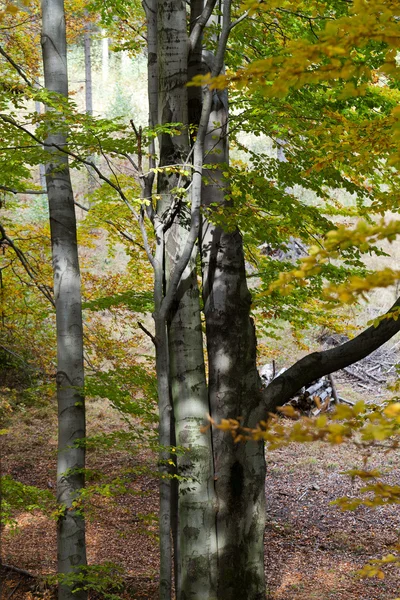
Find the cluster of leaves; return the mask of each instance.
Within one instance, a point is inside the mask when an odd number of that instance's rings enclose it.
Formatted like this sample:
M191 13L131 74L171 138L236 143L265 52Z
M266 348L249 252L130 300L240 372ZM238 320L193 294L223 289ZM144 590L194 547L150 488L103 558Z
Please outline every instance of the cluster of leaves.
M331 269L331 261L337 259L347 253L351 249L355 249L358 255L369 252L377 252L376 242L385 239L391 242L395 240L400 231L400 222L396 220L387 223L383 220L379 223L372 225L360 220L355 227L340 226L329 232L319 246L314 245L309 250L309 255L301 259L296 269L280 273L279 278L270 285L266 293L270 294L276 290L284 294L292 292L297 286L304 287L317 275L326 273L328 264ZM357 302L361 298L366 298L366 293L375 288L391 286L399 280L400 273L397 269L386 268L380 271L360 274L349 274L341 284L337 281L325 286L323 296L327 301L349 304Z
M75 593L83 590L87 592L92 592L99 595L106 600L121 600L120 592L124 590L123 569L118 565L109 561L101 564L86 566L67 574L59 574L53 577L51 576L47 578L48 584L54 584L58 583L73 589Z
M23 484L15 480L9 475L0 476L0 495L1 499L0 508L0 525L7 525L16 530L18 525L14 517L15 511L22 510L29 512L39 510L49 514L55 509L56 503L54 495L48 490L43 490L37 487Z

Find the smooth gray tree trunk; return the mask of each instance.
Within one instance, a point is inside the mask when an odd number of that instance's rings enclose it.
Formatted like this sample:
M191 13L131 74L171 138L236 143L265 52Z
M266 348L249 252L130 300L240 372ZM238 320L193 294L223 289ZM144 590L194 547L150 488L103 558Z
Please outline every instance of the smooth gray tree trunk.
M157 97L159 124L180 123L187 125L189 111L191 121L199 125L190 160L189 133L183 126L179 134L163 132L159 137L160 165L193 168L192 177L184 177L176 172L164 172L159 175L157 191L160 197L154 221L157 241L156 262L156 306L155 310L160 418L160 442L165 445L174 422L176 444L187 450L178 460L178 475L188 479L179 484L177 520L174 524L174 511L168 513L166 502L175 500L167 481L161 485L160 529L161 545L161 574L160 597L166 599L170 593L169 562L171 550L167 526L175 528L175 568L177 598L182 600L243 598L257 600L265 595L263 571L264 490L265 463L262 444L235 445L229 435L218 431L201 433L200 428L208 411L216 420L241 414L249 425L254 421L253 408L259 406L261 386L256 367L256 340L249 314L251 299L246 285L242 242L239 232L227 233L205 218L201 239L202 265L209 368L209 387L208 394L204 370L203 347L196 265L196 248L193 249L167 311L163 310L162 297L169 293L169 284L181 259L194 220L189 209L201 201L204 207L225 202L226 189L219 170L209 173L209 185L202 186L202 162L225 162L229 161L226 126L227 105L222 94L190 90L189 95L185 84L195 73L222 68L221 52L212 65L205 65L202 57L200 36L188 56L186 4L181 0L159 0L155 12L155 1L144 2L148 23L148 47L150 122L156 122L153 98ZM192 4L191 29L195 26L204 8L202 1L194 0ZM173 189L186 186L191 179L189 197L179 199ZM157 21L158 40L156 44L149 29ZM157 55L157 76L153 69ZM215 121L222 124L216 132Z
M201 240L204 309L206 320L207 348L209 367L209 393L212 417L218 422L222 419L242 417L245 426L255 426L261 399L261 384L256 366L256 340L254 326L250 317L251 297L247 287L242 240L239 231L228 232L212 224L211 220L204 219ZM215 489L217 498L218 600L230 600L241 597L251 600L260 600L265 597L263 536L265 521L265 462L263 444L253 442L238 444L225 432L213 428L213 445L215 469ZM215 92L206 145L206 163L228 163L229 158L226 126L228 114L226 100ZM203 207L224 204L228 190L220 171L212 170L209 175L208 184L203 187ZM216 131L215 122L221 123L220 131ZM220 134L219 143L215 138Z
M209 410L205 373L198 287L196 268L197 244L183 272L168 314L168 336L170 363L170 381L174 419L176 444L184 449L183 455L178 457L177 472L180 478L177 496L177 506L172 506L172 513L177 515L175 522L175 582L178 599L212 600L215 596L216 551L214 530L215 518L211 438L209 431L200 432ZM182 123L180 134L174 135L164 134L160 136L160 166L175 165L182 169L188 160L189 152L187 81L187 51L188 45L186 4L181 0L166 1L160 0L158 4L158 102L160 123ZM191 223L190 211L187 204L191 197L180 198L172 191L177 187L185 187L191 177L176 173L164 173L159 177L158 192L161 196L158 212L166 228L165 245L166 292L175 267L183 253L188 237ZM189 161L185 169L192 170Z
M51 144L63 147L67 143L65 131L55 131L50 133L46 141L49 148L49 161L46 167L46 177L49 205L54 281L54 294L56 306L57 352L58 448L57 481L57 500L65 508L58 521L58 572L63 575L71 575L86 565L85 527L83 513L73 504L79 501L80 492L84 486L85 449L82 445L74 447L74 442L85 438L85 409L83 391L84 380L82 312L81 307L81 286L78 257L74 201L67 156L54 149ZM63 0L42 0L42 45L45 85L48 90L68 97L68 83L66 49L65 18ZM73 585L59 585L59 600L85 600L87 594L83 591L73 593Z

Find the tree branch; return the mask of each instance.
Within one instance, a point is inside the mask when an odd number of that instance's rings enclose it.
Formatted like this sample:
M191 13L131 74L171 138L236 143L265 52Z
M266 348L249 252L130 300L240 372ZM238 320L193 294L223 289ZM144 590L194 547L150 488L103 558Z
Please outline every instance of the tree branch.
M55 307L55 302L53 297L51 288L45 284L40 283L37 278L35 271L31 266L28 261L25 255L15 244L13 240L7 236L4 228L0 223L0 243L4 243L11 247L15 253L22 265L25 271L39 291L43 294L48 301Z
M201 35L211 15L216 3L216 0L207 0L204 9L202 13L198 18L190 34L189 41L189 51L193 50L196 46Z
M140 329L150 338L154 345L155 346L157 346L157 341L154 335L139 321L138 320L137 324Z
M40 195L47 194L47 190L19 190L12 188L6 186L0 185L0 190L3 191L9 192L15 194L23 194L36 195Z
M394 317L399 317L400 297L387 313L381 319L378 325L370 327L353 339L343 344L329 350L312 353L298 361L287 370L271 382L262 394L263 409L270 413L286 402L302 387L319 378L344 368L366 357L385 343L393 336L400 331L400 319Z
M23 80L30 86L32 87L33 85L21 68L8 54L0 45L0 53L13 67L18 73Z

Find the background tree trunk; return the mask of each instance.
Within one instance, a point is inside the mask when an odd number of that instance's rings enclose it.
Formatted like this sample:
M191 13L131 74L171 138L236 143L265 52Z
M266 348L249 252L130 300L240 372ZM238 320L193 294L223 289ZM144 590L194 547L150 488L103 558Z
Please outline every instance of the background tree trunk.
M49 162L46 166L46 178L49 204L54 280L54 294L56 306L57 350L58 446L57 485L57 500L66 508L58 521L58 573L70 576L86 564L85 526L82 512L74 506L84 485L85 450L83 446L75 447L73 442L85 439L85 411L83 391L84 379L83 356L83 337L79 264L78 259L74 202L67 157L50 146L49 153ZM68 85L64 7L63 0L42 0L42 45L45 85L48 90L68 96ZM88 595L84 591L73 593L72 585L59 585L59 600L84 600ZM47 139L47 144L66 145L65 132L52 132Z
M89 19L85 23L84 42L84 52L85 74L85 110L88 115L93 116L93 92L92 69L91 40L91 23ZM96 180L94 176L94 172L91 167L87 167L87 190L89 194L94 191L96 184ZM89 162L95 162L95 156L88 157Z

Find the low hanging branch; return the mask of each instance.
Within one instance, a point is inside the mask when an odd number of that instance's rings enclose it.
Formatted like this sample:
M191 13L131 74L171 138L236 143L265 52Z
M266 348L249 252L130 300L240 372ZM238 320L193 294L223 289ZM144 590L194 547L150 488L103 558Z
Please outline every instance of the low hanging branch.
M6 186L0 185L0 190L14 194L41 195L47 194L47 190L41 189L43 190L19 190L15 188L11 188Z
M271 382L262 394L262 402L263 410L271 412L288 401L299 389L324 376L344 368L364 358L376 350L400 331L400 323L398 311L400 307L400 297L387 313L381 317L378 326L373 325L351 340L343 344L327 350L313 353L306 356L297 362Z

